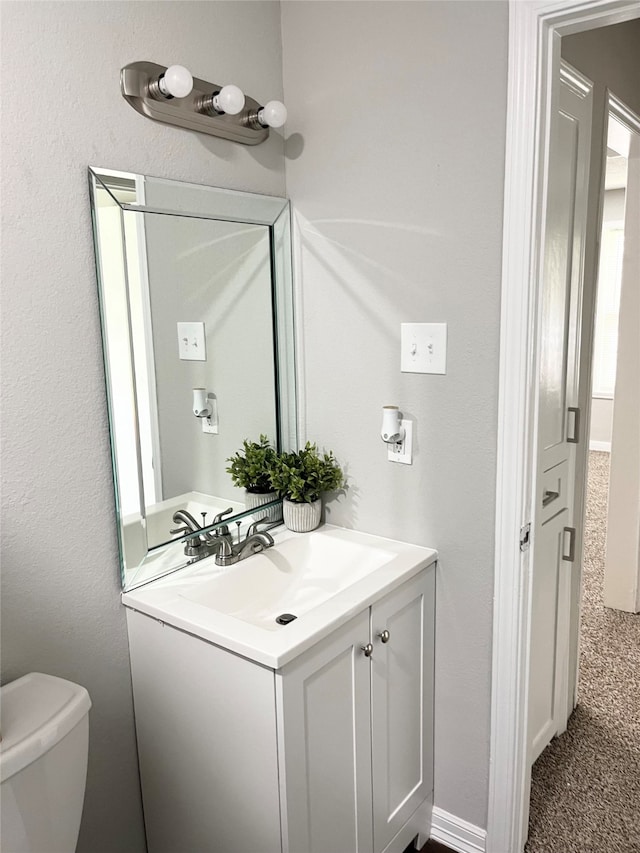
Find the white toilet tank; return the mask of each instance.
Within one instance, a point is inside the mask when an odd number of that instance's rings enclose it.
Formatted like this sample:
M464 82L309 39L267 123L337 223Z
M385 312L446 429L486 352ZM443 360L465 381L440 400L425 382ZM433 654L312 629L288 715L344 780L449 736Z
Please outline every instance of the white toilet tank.
M74 853L80 825L86 779L88 751L88 717L91 701L85 688L63 679L39 673L31 673L0 688L0 816L2 853Z

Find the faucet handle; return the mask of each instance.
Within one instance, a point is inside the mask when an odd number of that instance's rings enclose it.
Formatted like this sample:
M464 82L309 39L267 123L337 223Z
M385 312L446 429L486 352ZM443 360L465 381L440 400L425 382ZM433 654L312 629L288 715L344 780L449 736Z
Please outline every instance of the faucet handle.
M213 524L218 523L227 515L233 512L233 508L229 506L229 508L221 512L214 517L214 521L212 522Z
M179 535L177 534L183 535L194 532L187 526L183 526L185 527L174 529L169 531L171 536L172 535Z
M229 537L229 527L225 524L217 528L212 532L207 533L207 539L217 540L223 537ZM211 523L212 525L219 524L225 516L234 511L231 507L216 515Z
M268 515L264 515L253 522L248 526L246 537L247 539L251 536L258 532L259 525L269 523Z
M230 535L228 525L224 524L214 530L206 535L210 538L217 539L221 537ZM230 506L229 508L217 514L214 518L211 524L214 525L219 523L225 518L223 517L234 511Z

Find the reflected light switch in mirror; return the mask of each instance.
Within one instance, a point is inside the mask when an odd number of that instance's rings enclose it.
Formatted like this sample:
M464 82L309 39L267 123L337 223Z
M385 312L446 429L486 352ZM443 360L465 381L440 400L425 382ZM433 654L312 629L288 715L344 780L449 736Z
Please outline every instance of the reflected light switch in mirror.
M179 352L179 358L182 360L189 360L206 361L205 324L202 322L177 322L177 329Z

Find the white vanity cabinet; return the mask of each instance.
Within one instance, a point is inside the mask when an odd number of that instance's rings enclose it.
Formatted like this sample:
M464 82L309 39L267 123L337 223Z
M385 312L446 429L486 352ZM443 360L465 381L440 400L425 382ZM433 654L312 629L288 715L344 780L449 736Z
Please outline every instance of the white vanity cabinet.
M283 767L282 789L286 811L283 823L283 850L291 853L335 851L339 853L382 853L385 849L403 851L413 837L429 829L432 790L433 668L433 643L434 572L426 570L391 593L277 673L276 680ZM397 844L387 847L404 828ZM361 647L371 645L369 658ZM427 808L415 814L424 802Z
M427 840L432 808L434 609L435 565L430 565L355 615L278 670L266 667L133 610L127 609L138 744L149 853L401 853L416 835Z

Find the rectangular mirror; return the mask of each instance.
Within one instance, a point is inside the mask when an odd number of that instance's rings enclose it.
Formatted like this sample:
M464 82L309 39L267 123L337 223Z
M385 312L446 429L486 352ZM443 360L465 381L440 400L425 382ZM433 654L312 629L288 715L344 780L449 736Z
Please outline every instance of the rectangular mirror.
M297 446L293 313L289 204L286 199L256 195L91 167L89 173L108 398L123 588L127 590L186 565L185 536L173 519L176 510L187 510L208 531L217 515L231 508L223 523L254 520L244 505L244 493L234 487L226 470L228 458L239 449L245 437L256 441L262 433L280 450Z

